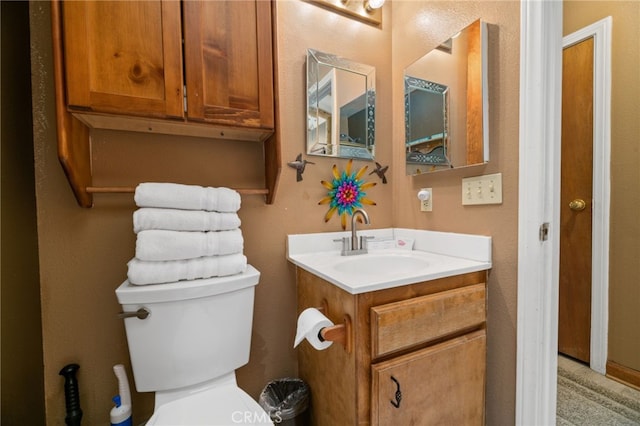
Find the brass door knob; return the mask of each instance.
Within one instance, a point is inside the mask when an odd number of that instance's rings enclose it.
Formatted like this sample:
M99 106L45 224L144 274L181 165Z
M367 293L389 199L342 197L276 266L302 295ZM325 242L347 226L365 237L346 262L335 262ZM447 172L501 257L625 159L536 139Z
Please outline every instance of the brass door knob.
M586 208L586 204L584 200L580 199L573 199L569 204L570 209L576 211L581 211L585 209Z

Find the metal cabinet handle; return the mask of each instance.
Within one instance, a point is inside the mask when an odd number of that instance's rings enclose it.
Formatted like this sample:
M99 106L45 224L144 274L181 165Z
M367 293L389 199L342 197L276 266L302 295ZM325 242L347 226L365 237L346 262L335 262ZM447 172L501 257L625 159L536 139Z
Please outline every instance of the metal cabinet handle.
M390 379L396 383L397 389L395 393L395 401L391 400L390 401L392 405L396 408L399 408L402 398L402 393L400 389L400 384L398 380L392 376L390 376Z
M125 318L129 318L136 317L139 319L143 320L147 318L152 313L146 308L142 307L137 310L138 311L132 312L122 312L118 313L118 318L124 319Z

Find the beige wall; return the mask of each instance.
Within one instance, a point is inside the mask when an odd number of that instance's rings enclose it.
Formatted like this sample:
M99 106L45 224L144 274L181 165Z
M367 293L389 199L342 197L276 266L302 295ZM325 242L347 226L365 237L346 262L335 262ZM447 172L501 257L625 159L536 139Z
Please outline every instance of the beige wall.
M516 325L518 162L519 36L520 7L517 1L488 2L484 1L447 2L439 1L393 1L393 123L393 170L394 226L489 235L493 238L493 267L489 277L488 318L487 425L512 425L515 415ZM403 123L402 96L402 75L404 67L479 17L489 24L489 48L490 162L486 165L411 177L404 176L403 129L398 123ZM461 206L461 178L499 172L503 175L503 204L491 206ZM421 213L416 195L421 187L433 187L433 213Z
M640 226L637 212L640 207L640 191L637 186L640 181L640 153L638 140L640 136L640 105L638 101L640 92L640 1L617 1L601 2L572 0L564 2L564 35L569 34L610 15L613 21L612 32L611 164L610 268L608 359L624 366L640 371L640 287L637 280L640 275Z
M304 148L304 56L308 46L376 66L378 90L376 141L378 161L390 166L388 186L380 183L368 193L379 205L368 208L374 227L397 226L492 235L494 264L489 281L487 424L513 424L515 404L518 131L519 1L394 1L384 8L384 24L380 30L300 1L278 1L279 92L283 166L275 203L267 207L258 196L244 196L241 212L248 260L263 273L257 288L251 361L237 372L240 384L255 397L269 379L296 374L296 356L292 344L295 321L295 284L293 268L284 260L285 234L339 230L339 221L322 222L326 207L316 205L325 192L318 182L329 177L333 160L313 157L301 183L295 183L295 171L285 166ZM70 362L79 362L81 398L86 424L105 424L116 387L111 366L124 362L131 376L123 325L113 316L119 309L113 292L126 276L126 263L133 255L135 241L130 218L135 208L130 195L97 195L94 209L78 208L56 158L48 2L32 2L35 155L43 332L45 393L48 424L64 424L64 399L59 368ZM478 17L490 23L490 54L491 162L487 165L414 177L405 177L403 159L403 126L392 123L403 123L402 68ZM638 369L638 360L625 355L631 333L620 324L638 322L637 293L639 224L633 211L640 203L635 186L639 180L638 121L638 49L625 48L638 39L638 2L574 2L567 6L567 16L577 9L584 13L565 22L566 28L577 28L614 13L614 94L612 143L611 308L610 358ZM253 186L262 184L261 147L247 142L235 143L201 139L128 134L119 132L97 132L94 136L94 161L97 184L122 184L158 180L212 185ZM504 204L497 206L460 206L462 177L502 172ZM433 187L434 212L421 213L415 195L420 187ZM152 395L134 395L134 408L137 421L151 414Z
M490 275L488 384L487 389L487 424L510 424L514 419L516 282L518 81L519 2L393 2L386 10L381 30L329 12L305 2L279 1L278 8L279 90L283 163L292 160L304 147L304 59L307 46L376 66L378 90L377 105L377 160L390 168L388 185L379 184L368 193L379 205L369 208L373 227L398 226L482 234L494 236L494 267ZM56 373L68 362L78 362L82 404L87 424L105 423L116 385L111 368L116 363L129 364L123 325L113 316L119 309L113 292L126 276L126 262L133 256L135 239L131 227L131 214L135 208L130 195L97 195L94 209L87 210L77 207L56 157L48 5L38 2L33 3L32 26L40 30L34 44L38 85L34 89L36 167L47 415L50 424L61 424L65 412L61 379ZM479 16L491 24L491 161L489 165L411 178L404 175L402 125L392 129L391 122L402 123L402 71L405 66ZM250 364L238 371L239 383L255 397L269 379L296 374L296 359L292 344L295 321L295 285L293 268L284 260L285 234L339 230L337 217L325 224L322 219L327 207L316 205L325 192L318 181L329 178L333 160L314 157L301 182L295 183L295 171L283 165L275 205L265 206L261 197L244 197L241 213L247 258L263 273L256 297L253 344ZM100 184L130 184L147 179L212 185L252 186L261 184L260 146L249 144L104 131L94 134L95 181ZM461 177L503 172L504 204L499 206L461 207ZM434 188L434 212L421 214L414 194L424 185ZM134 395L135 413L139 421L151 413L152 395ZM395 26L392 54L390 24Z
M77 206L56 156L49 7L47 2L32 2L32 26L37 34L33 41L37 84L34 89L36 171L44 349L44 375L48 424L63 424L64 414L63 380L57 373L67 363L76 362L81 366L78 375L85 424L105 424L117 386L112 370L113 364L124 363L132 377L123 325L114 315L120 310L113 291L126 278L126 263L134 254L135 237L132 230L132 214L135 208L131 195L97 195L93 209L83 209ZM238 383L255 398L269 380L296 374L297 364L293 343L296 312L294 268L285 260L285 236L290 233L333 231L341 229L337 217L325 224L323 218L327 208L316 204L326 193L319 180L330 178L334 160L323 158L311 159L317 164L307 166L303 181L297 184L294 170L286 166L305 146L304 84L306 48L312 47L334 53L376 67L378 84L377 135L379 160L387 165L391 160L391 94L390 35L387 24L380 29L353 21L302 1L279 1L278 5L279 93L283 165L275 203L267 206L261 196L244 196L240 214L247 258L262 273L256 294L252 350L249 364L238 371ZM201 139L143 135L105 131L94 134L94 171L96 184L134 184L139 181L161 180L216 186L252 187L262 185L261 146L247 142L235 143ZM373 227L392 226L392 185L382 185L374 174L366 178L380 183L367 192L379 205L368 208ZM134 412L136 423L151 414L153 396L134 394ZM354 162L358 168L366 163Z
M295 183L295 171L284 165L304 149L304 62L306 47L320 49L377 67L377 160L390 167L388 185L379 184L368 193L379 205L368 208L374 227L398 226L493 235L494 239L494 267L490 275L488 384L487 389L487 424L509 424L513 422L515 393L515 337L516 277L519 2L406 2L397 0L385 9L384 24L380 29L348 19L305 2L278 1L279 90L283 165L275 205L265 206L261 197L244 197L241 212L248 260L263 273L256 295L253 344L250 363L238 371L239 383L255 397L269 379L296 374L296 358L292 343L295 321L295 291L294 270L284 259L285 235L291 233L339 230L337 217L325 224L322 219L327 207L316 205L325 192L319 181L330 177L331 159L313 158L301 183ZM48 5L37 1L33 4L32 27L41 29L34 41L38 85L34 89L36 167L47 416L50 424L61 424L65 412L61 379L56 373L68 362L79 362L81 398L87 424L105 423L116 386L111 367L118 362L130 366L122 323L113 316L119 309L113 292L126 276L126 262L133 256L135 239L131 227L131 215L135 208L130 195L97 195L94 209L87 210L77 207L56 157ZM391 122L402 123L402 69L409 63L478 17L485 19L491 26L491 161L488 165L411 178L404 175L402 125L392 129ZM130 184L148 179L212 185L250 186L261 185L260 147L244 142L238 144L211 140L105 132L94 134L95 181L100 184ZM461 177L503 172L504 204L499 206L461 207ZM434 188L434 212L420 213L415 195L418 188L426 186ZM140 421L152 411L152 395L134 395L135 416ZM394 27L392 53L391 23Z

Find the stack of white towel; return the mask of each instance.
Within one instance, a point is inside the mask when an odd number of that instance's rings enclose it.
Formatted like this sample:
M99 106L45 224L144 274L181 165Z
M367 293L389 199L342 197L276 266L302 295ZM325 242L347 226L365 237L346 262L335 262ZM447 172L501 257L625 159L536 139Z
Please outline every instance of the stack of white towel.
M238 192L227 188L217 188L167 183L142 183L136 187L134 199L139 209L134 212L133 219L134 231L137 235L135 256L128 264L128 279L131 284L140 285L165 283L238 274L246 270L247 260L243 253L243 238L240 228L240 219L237 213L240 207L241 199Z

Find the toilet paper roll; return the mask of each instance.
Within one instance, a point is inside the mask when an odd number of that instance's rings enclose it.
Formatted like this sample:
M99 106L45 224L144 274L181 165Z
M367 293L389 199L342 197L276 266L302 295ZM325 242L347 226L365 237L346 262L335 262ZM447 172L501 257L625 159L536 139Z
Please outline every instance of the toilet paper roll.
M329 347L334 342L330 341L321 341L318 335L322 328L335 325L331 321L316 308L307 308L299 315L297 323L297 330L294 344L294 348L300 344L305 339L317 350L323 350Z

